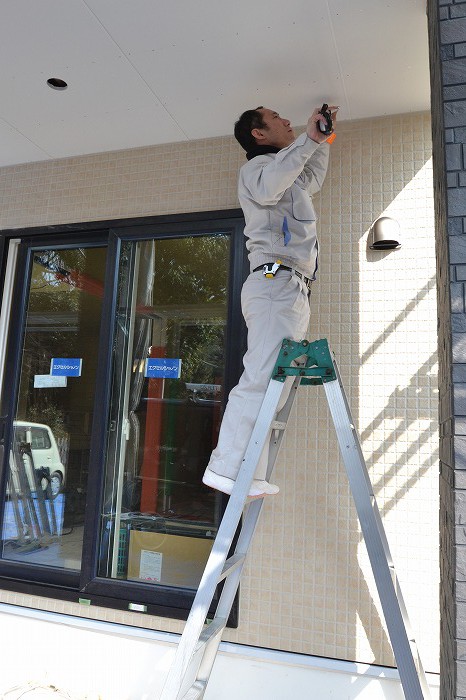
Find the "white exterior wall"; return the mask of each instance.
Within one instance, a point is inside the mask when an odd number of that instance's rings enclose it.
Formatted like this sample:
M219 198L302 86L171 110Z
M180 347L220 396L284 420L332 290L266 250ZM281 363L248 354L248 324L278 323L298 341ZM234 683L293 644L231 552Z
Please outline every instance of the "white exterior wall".
M319 278L312 291L311 338L327 337L336 353L379 502L401 584L426 671L438 673L438 493L435 260L431 162L430 117L427 113L339 123L337 139L332 146L329 173L322 192L316 199L321 247ZM393 659L323 392L319 388L300 391L273 480L281 486L281 494L266 504L241 587L240 627L226 632L226 641L294 653L391 666ZM238 207L235 179L245 156L232 137L189 142L0 169L0 228L4 229ZM49 599L0 590L0 603L175 634L183 628L179 621ZM401 225L402 249L386 253L368 251L367 236L371 223L382 214L395 216ZM113 637L99 635L108 649Z

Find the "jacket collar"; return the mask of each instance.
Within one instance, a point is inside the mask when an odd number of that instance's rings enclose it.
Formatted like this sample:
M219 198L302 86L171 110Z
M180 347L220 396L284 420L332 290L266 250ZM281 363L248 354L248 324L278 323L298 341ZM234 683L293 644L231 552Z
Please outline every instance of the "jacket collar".
M270 145L257 145L246 153L247 160L250 160L255 157L258 156L270 153L274 154L278 153L281 149L277 147Z

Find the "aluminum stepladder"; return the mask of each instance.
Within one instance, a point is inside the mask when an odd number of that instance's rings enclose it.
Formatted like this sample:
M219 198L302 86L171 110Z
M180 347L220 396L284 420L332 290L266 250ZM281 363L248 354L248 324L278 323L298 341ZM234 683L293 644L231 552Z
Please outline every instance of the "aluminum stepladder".
M269 441L268 480L272 472L299 384L323 384L369 557L403 690L406 700L429 700L430 693L411 630L407 613L393 564L385 532L336 362L325 339L312 342L284 341L243 460L243 464L223 517L161 696L159 700L201 700L204 696L224 629L234 601L246 555L254 534L264 499L248 499L248 493L263 446ZM217 586L222 580L224 584L213 619L206 621ZM293 382L289 397L277 416L277 410L287 376ZM242 523L234 553L229 554L242 515Z

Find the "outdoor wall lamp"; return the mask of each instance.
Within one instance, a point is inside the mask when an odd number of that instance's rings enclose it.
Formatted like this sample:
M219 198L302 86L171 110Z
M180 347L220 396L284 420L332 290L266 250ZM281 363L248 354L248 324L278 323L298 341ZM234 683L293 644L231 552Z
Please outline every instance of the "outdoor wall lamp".
M372 225L369 232L369 247L374 250L384 250L397 249L401 247L400 236L400 228L399 224L395 219L385 216L381 216Z

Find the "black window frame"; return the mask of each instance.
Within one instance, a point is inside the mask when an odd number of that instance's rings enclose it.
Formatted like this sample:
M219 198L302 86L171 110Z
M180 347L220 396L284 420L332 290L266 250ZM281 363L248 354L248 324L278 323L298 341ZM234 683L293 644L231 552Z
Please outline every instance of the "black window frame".
M0 231L0 267L5 270L9 239L20 239L10 316L4 376L13 377L14 381L4 382L2 400L3 413L0 417L0 444L10 444L11 417L14 413L18 387L29 280L19 283L18 274L31 268L29 260L33 250L39 248L67 248L81 244L94 247L108 245L96 381L95 406L109 406L111 386L111 340L116 304L119 249L123 241L174 238L181 236L200 236L209 233L225 232L231 236L225 368L225 398L236 383L242 371L242 358L246 342L246 331L240 308L240 290L248 269L243 231L244 219L241 209L226 210L146 217ZM152 587L142 583L102 578L97 575L101 500L104 475L104 459L107 431L107 411L94 411L92 428L81 568L79 572L0 559L0 589L125 610L132 604L143 605L147 614L186 620L195 594L194 590L162 586ZM0 519L3 514L7 458L6 453L0 465ZM229 627L238 624L238 595L229 620ZM221 501L221 512L226 507L227 497Z

